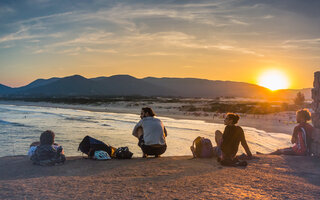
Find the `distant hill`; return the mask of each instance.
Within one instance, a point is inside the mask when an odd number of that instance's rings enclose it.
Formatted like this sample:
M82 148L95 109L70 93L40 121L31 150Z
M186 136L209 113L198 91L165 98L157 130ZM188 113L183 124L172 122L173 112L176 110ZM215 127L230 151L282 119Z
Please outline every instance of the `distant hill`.
M296 90L280 90L276 92L272 92L266 88L257 85L241 82L211 80L191 78L159 78L149 77L140 79L127 75L118 75L107 77L100 77L88 79L79 75L75 75L61 78L38 79L25 86L17 88L11 88L0 84L0 95L8 97L57 97L80 96L153 96L176 97L197 97L204 98L227 97L237 97L252 98L267 99L271 98L282 99L294 98L297 92L302 91L308 99L311 95L310 89Z
M91 79L89 79L94 81L99 85L103 87L103 90L99 93L104 95L119 96L130 96L134 95L149 96L170 96L174 95L175 91L169 88L156 85L152 83L147 82L142 79L138 79L134 77L127 75L114 75L116 76L106 77L100 77Z
M6 94L10 92L10 91L13 89L9 87L2 84L0 84L0 96L2 94Z
M25 86L24 86L16 89L23 91L23 90L27 90L33 88L34 88L45 85L51 83L52 83L60 79L55 77L54 78L46 79L38 79Z
M271 94L270 90L263 87L252 84L240 82L224 81L215 81L203 79L187 78L157 78L150 77L142 79L149 83L163 87L175 89L175 96L190 97L199 97L212 98L224 96L231 97L238 97L261 98L267 98Z
M136 95L145 96L158 96L156 95L164 96L173 95L174 91L170 89L157 86L146 82L140 79L127 75L119 75L108 77L101 77L89 79L83 77L79 75L75 75L73 76L65 77L63 78L39 79L25 86L17 88L12 88L12 89L2 93L3 95L10 96L23 96L44 97L53 96L57 97L61 96L65 97L66 96L132 96Z

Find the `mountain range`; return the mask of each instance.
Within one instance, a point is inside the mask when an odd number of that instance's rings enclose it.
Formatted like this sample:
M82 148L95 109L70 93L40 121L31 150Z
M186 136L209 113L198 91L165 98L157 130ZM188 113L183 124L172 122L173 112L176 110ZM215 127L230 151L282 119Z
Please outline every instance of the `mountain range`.
M294 98L298 92L302 92L305 95L306 99L310 99L311 93L311 89L310 88L299 90L281 90L273 92L266 88L253 84L241 82L226 81L189 78L159 78L149 77L140 79L127 75L116 75L108 77L100 77L88 79L79 75L70 76L61 78L38 79L25 86L13 88L0 84L0 97L50 97L101 96L151 96L203 98L230 97L255 98L266 99L287 99Z

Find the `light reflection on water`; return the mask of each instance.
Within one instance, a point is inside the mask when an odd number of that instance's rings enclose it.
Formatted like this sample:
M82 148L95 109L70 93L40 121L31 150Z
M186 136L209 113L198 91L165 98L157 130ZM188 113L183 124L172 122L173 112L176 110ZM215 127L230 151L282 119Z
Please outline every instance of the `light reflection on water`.
M0 104L0 157L5 156L26 154L31 142L39 140L40 133L46 130L53 130L56 134L55 141L62 145L67 156L78 156L83 154L77 151L78 145L84 136L89 135L115 147L128 146L135 156L141 156L141 151L137 145L137 139L131 135L131 131L139 119L139 115L99 112L95 112L78 110L30 106L22 106L6 105ZM168 131L167 143L168 147L165 156L191 155L190 146L193 140L198 136L203 136L209 138L215 146L214 137L214 133L217 129L223 131L224 125L220 124L208 123L196 120L179 120L162 117L158 117L162 120ZM290 136L286 134L276 133L267 133L263 131L247 127L243 127L249 146L252 151L270 152L278 148L289 146ZM243 152L242 147L239 153Z

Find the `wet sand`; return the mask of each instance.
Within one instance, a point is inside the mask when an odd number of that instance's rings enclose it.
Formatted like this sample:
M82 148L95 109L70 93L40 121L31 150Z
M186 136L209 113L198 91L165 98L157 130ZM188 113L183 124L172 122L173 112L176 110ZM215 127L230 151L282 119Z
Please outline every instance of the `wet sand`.
M26 156L0 157L0 199L129 199L310 199L320 199L320 160L312 157L286 156L265 156L261 155L258 160L252 160L247 167L221 167L215 159L193 159L189 156L181 157L174 157L150 158L146 159L138 158L127 160L93 161L77 157L68 157L65 164L60 166L44 167L32 165Z

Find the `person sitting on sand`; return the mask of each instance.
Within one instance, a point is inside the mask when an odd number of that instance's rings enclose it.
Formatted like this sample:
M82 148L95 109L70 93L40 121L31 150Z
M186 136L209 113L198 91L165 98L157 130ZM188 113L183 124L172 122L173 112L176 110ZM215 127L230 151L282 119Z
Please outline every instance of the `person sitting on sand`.
M56 147L55 149L54 143L54 139L55 135L53 131L47 130L40 135L40 145L36 147L36 148L33 154L30 159L32 160L34 164L45 166L46 165L53 165L57 164L64 163L66 159L63 153L63 150L61 146Z
M301 109L296 112L296 120L298 124L294 129L292 134L291 143L295 145L292 147L285 148L276 150L275 152L270 153L270 155L282 155L280 154L287 155L307 155L310 151L311 144L312 140L312 133L314 129L312 125L306 122L310 120L311 120L311 114L309 110L307 109ZM262 154L259 152L257 152L257 154Z
M224 131L223 134L218 129L216 132L216 138L217 147L214 148L214 150L218 156L218 160L224 165L233 165L239 161L236 158L236 156L240 142L243 147L244 148L247 155L247 159L251 159L252 158L252 154L250 150L246 141L243 129L239 126L235 126L240 118L239 115L232 113L228 113L225 118L224 123L226 126Z
M28 157L31 158L34 154L37 148L40 144L40 142L38 141L36 142L31 143L28 151Z
M28 151L28 157L31 158L34 154L37 148L40 144L40 141L36 141L36 142L31 143ZM57 143L54 143L53 146L56 150L60 147L59 146ZM63 151L62 152L63 154Z
M132 135L133 135L139 139L139 141L138 146L142 149L143 153L143 157L147 157L149 155L153 155L156 157L158 157L166 151L167 146L165 137L167 137L167 133L166 129L160 119L156 118L154 112L151 108L147 107L143 107L145 108L142 108L140 117L141 119L136 125L133 130Z

